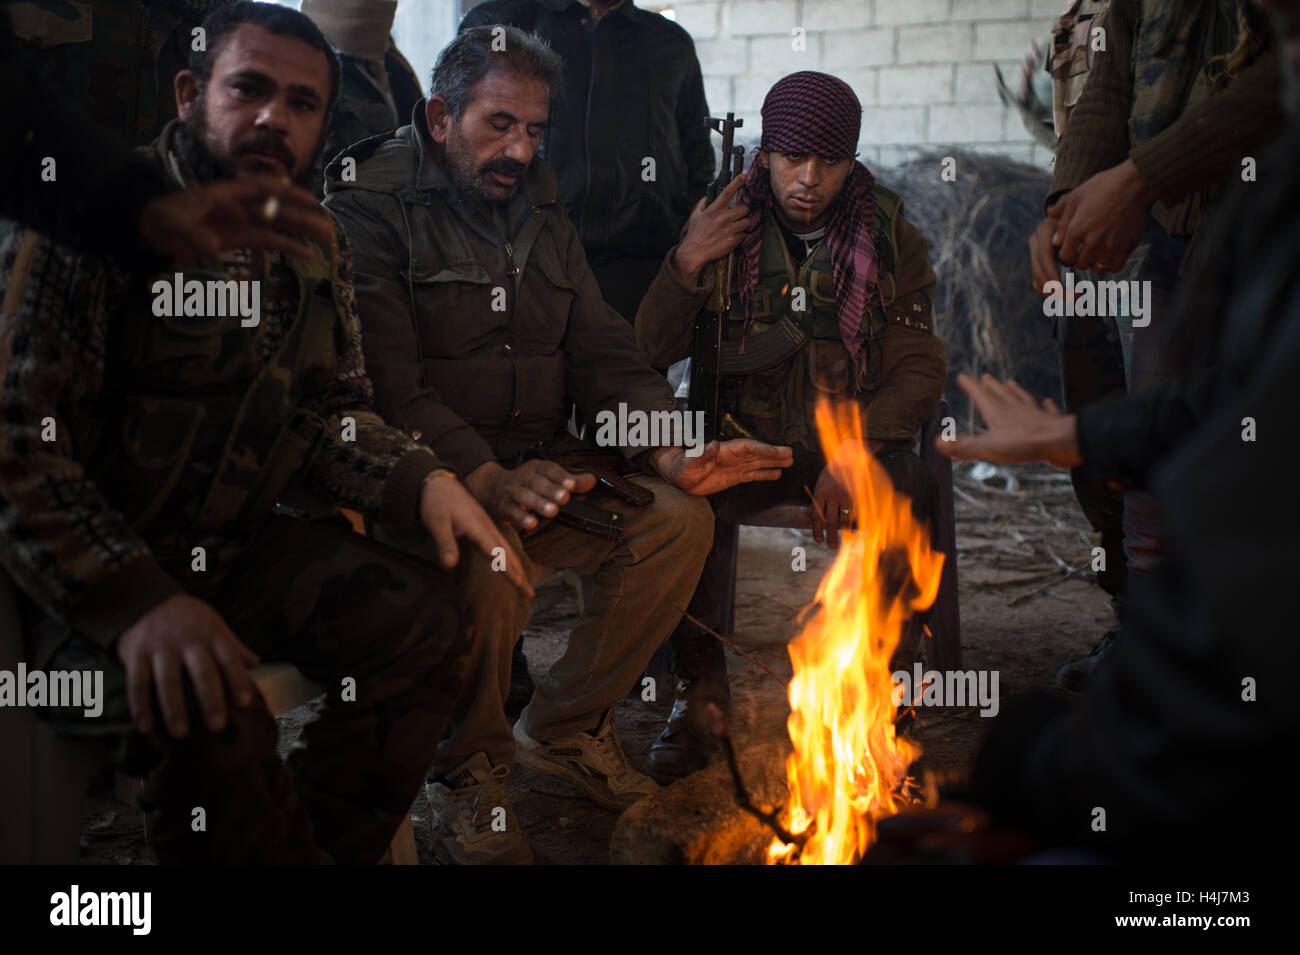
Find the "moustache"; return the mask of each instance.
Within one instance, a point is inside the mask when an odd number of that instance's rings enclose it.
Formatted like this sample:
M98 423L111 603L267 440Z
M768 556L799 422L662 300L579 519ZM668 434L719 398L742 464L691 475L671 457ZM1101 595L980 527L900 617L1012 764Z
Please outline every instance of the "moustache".
M234 151L234 157L249 153L263 153L271 155L281 160L290 171L296 167L296 156L281 139L269 133L259 133L239 144Z
M526 173L527 165L503 156L489 161L478 168L481 176L494 172L513 177L520 178Z

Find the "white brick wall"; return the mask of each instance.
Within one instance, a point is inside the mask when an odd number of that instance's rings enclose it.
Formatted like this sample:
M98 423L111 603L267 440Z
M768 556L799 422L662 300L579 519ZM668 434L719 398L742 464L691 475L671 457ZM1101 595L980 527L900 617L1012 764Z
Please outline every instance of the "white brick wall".
M722 4L714 2L692 3L675 9L676 22L689 32L696 41L715 38L718 34Z
M802 7L802 16L798 24L810 31L837 31L863 29L871 24L872 7L871 0L804 0Z
M780 33L789 36L791 29L797 25L798 0L726 0L724 7L729 14L729 27L732 35L741 36Z
M783 75L805 68L834 73L849 82L864 105L861 156L866 162L889 165L912 157L920 148L957 145L1004 154L1047 168L1051 153L1034 145L1017 116L999 104L992 65L999 63L1009 83L1017 83L1019 63L1032 38L1044 42L1067 0L637 0L644 7L673 6L678 22L694 36L713 114L733 111L745 118L745 139L756 139L761 129L759 110L768 88ZM793 28L805 29L806 51L797 53L791 46Z
M952 101L953 77L953 65L927 65L923 66L903 66L879 71L879 104L886 105L945 103Z

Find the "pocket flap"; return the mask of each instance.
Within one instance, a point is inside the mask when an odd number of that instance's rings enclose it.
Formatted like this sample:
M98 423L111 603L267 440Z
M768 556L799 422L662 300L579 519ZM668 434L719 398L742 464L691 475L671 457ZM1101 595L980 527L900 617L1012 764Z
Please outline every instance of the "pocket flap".
M407 280L416 284L449 283L488 284L491 280L487 270L477 262L471 260L458 263L450 263L435 271L423 269L417 264L414 270L402 270L401 275Z

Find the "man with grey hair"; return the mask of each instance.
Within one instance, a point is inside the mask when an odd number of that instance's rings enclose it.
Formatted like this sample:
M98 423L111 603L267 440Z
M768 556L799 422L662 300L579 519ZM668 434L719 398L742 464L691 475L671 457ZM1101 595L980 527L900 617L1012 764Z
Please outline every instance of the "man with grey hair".
M653 433L662 429L602 428L596 446L577 451L566 427L571 402L589 421L664 421L680 415L668 383L649 366L628 325L604 301L547 163L535 159L561 66L544 41L509 26L463 31L438 56L427 101L415 108L412 125L346 149L326 170L326 203L348 233L356 261L355 284L369 371L383 416L434 450L506 532L534 583L558 569L573 569L591 581L592 594L562 656L543 677L512 733L502 702L509 683L511 651L529 617L530 605L505 582L506 557L465 560L456 571L471 631L471 684L435 760L429 795L442 850L460 863L529 862L533 853L511 810L503 782L516 758L534 770L565 779L598 805L619 811L658 787L630 765L613 730L612 707L638 683L645 664L674 628L702 570L711 541L712 514L704 496L745 481L776 479L792 452L750 440L704 445L701 432ZM423 544L380 525L375 536L421 554ZM594 502L595 468L615 497ZM570 470L559 463L564 453L587 464Z

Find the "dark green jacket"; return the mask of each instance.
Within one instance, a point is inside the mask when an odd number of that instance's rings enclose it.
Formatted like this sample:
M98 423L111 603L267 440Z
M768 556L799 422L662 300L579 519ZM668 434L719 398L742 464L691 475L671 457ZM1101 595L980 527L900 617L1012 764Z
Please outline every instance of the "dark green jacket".
M347 148L326 170L326 205L344 227L354 252L356 292L368 371L375 383L377 406L384 417L433 449L440 459L463 475L491 459L512 466L520 453L563 432L572 401L589 421L601 410L671 410L677 407L667 382L648 365L626 322L603 301L574 227L557 196L555 176L543 161L535 159L506 211L504 230L479 204L456 196L426 134L422 104L412 114L418 123ZM355 182L343 182L340 173L349 158L356 160ZM624 451L630 458L645 448Z
M872 305L868 318L873 332L866 373L856 400L869 409L864 421L867 438L909 448L918 430L936 408L946 383L946 358L942 341L933 334L932 303L936 280L927 258L929 244L920 231L903 217L900 197L877 184L876 247L879 253L879 285L883 305ZM757 436L772 441L797 441L813 448L815 397L820 393L845 398L852 392L849 355L836 331L828 335L820 331L798 354L776 367L745 377L740 390L738 413L743 426L758 425ZM654 364L664 366L690 356L697 319L713 288L713 267L705 268L696 287L686 286L671 265L675 249L669 253L641 305L635 324L638 341ZM790 290L800 283L797 265L783 284L790 286L781 300L778 291L756 290L751 333L789 307ZM833 313L833 290L829 273L823 273L806 295L815 312L820 304ZM763 260L770 258L769 241L784 243L773 225L764 239ZM744 326L733 287L733 326Z

